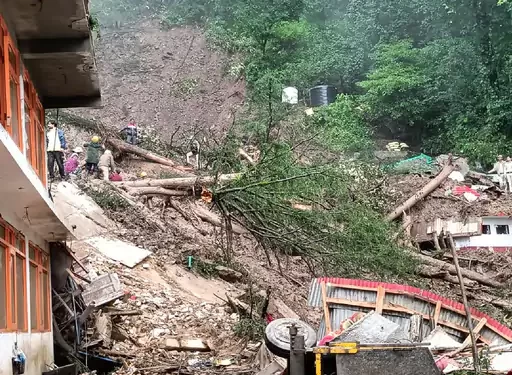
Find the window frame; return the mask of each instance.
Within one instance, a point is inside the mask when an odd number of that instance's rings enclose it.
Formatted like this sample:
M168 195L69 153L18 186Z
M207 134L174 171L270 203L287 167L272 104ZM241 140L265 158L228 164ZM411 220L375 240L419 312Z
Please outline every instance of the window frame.
M46 134L44 126L45 122L45 112L44 108L39 99L36 92L36 94L34 97L34 108L33 106L34 114L34 139L35 151L41 159L41 169L37 163L37 155L35 156L35 160L33 166L34 169L38 175L44 186L46 186L47 171L46 156ZM38 142L36 134L39 134L40 138L40 142ZM37 116L39 110L40 114L40 117Z
M7 27L2 17L0 15L0 122L6 131L9 132L9 128L7 122L7 101L6 99L7 95L6 88L5 79L8 73L7 67L5 64L5 51L4 40L8 32Z
M5 249L0 249L6 252L5 262L6 276L6 315L7 323L5 328L0 327L0 333L7 332L20 332L24 333L28 332L28 306L27 279L26 244L25 237L11 225L0 217L0 224L5 230L5 238L0 238L0 243ZM17 295L17 263L22 257L23 286L24 296L22 309L24 310L23 317L23 328L19 329L18 314L19 309ZM17 248L16 243L19 239L21 249ZM12 258L14 262L12 266L14 273L12 276L11 268ZM12 304L14 304L14 315L15 319L13 319L12 308ZM14 297L12 294L12 286L14 286Z
M29 120L27 137L28 149L25 149L27 159L33 167L37 164L36 153L36 139L35 130L36 126L35 119L34 98L36 97L37 93L36 93L29 75L25 68L23 74L24 96L24 103L25 108L28 107L28 116ZM27 114L25 110L25 116L23 120L25 122ZM26 129L26 122L25 127Z
M487 224L482 224L481 234L484 235L490 235L492 234L491 225ZM484 228L487 228L488 229L488 233L486 233Z
M17 127L18 129L18 139L16 143L20 150L23 150L23 131L21 115L20 79L20 66L21 64L19 52L14 43L7 30L4 30L3 34L3 46L4 68L5 74L4 78L6 105L6 128L12 138L13 134L13 125L12 120L13 116L12 101L10 86L12 80L16 87L16 94L17 104L16 109L18 121ZM11 64L10 57L11 50L15 58L15 65Z
M510 233L510 226L507 224L496 224L495 227L496 235L509 235ZM506 233L499 233L498 230L499 227L503 227L504 228Z
M36 312L37 328L31 328L31 332L50 332L52 326L51 295L51 280L49 262L49 254L33 243L29 242L29 269L33 267L30 266L36 266L36 306L30 308L36 308ZM41 275L47 274L47 310L48 324L46 327L45 325L43 313L43 289ZM35 256L35 260L30 258L30 250L34 250ZM43 253L46 257L47 262L45 266L43 261ZM31 289L29 286L29 298L31 298Z

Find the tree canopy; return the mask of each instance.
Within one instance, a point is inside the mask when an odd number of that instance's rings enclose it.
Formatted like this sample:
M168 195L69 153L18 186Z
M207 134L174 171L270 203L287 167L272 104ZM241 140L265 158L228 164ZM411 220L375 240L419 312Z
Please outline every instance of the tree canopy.
M343 95L343 102L348 95L364 109L362 126L368 128L363 133L380 135L385 138L398 138L425 152L434 153L454 152L484 163L492 161L497 153L511 152L512 102L510 98L512 66L512 33L511 4L505 0L464 0L456 2L416 0L409 1L399 0L239 0L177 0L170 2L147 0L143 2L124 0L124 6L154 7L162 19L172 24L199 24L206 29L211 41L228 52L241 53L244 58L242 69L250 89L252 103L274 101L274 121L279 121L280 90L284 85L295 85L303 94L315 84L334 84ZM334 122L343 123L343 119L337 118ZM97 0L111 4L112 0Z

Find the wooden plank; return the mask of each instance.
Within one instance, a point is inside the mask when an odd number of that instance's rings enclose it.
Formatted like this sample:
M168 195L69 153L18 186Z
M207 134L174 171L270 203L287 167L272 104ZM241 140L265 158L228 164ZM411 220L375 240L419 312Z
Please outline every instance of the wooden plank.
M326 286L325 282L321 282L322 301L323 305L325 322L326 330L326 334L332 332L330 320L330 314L328 305L328 301L326 291Z
M466 338L460 347L453 351L447 354L446 356L451 357L465 350L470 344L474 342L474 339L485 325L487 323L487 319L486 318L482 318L479 322L474 328L472 332ZM475 344L476 346L476 341Z
M76 256L72 251L67 245L64 245L64 248L67 252L72 258L84 271L87 274L89 271L85 266Z
M66 268L67 273L74 279L77 278L85 282L90 284L91 282L90 280L83 276L75 272L74 272L68 268ZM75 281L76 283L76 280Z
M434 315L433 317L434 327L437 327L442 307L442 303L441 301L437 301L435 307Z
M384 302L385 294L386 293L384 288L381 286L379 286L377 290L376 308L375 310L378 314L382 314Z
M487 319L486 318L482 318L479 322L474 328L473 330L473 334L477 335L486 324L487 323ZM471 342L471 336L468 336L464 341L462 345L464 347L468 346Z
M71 317L75 317L75 315L73 311L71 309L65 302L59 294L52 288L52 290L54 294L70 314Z

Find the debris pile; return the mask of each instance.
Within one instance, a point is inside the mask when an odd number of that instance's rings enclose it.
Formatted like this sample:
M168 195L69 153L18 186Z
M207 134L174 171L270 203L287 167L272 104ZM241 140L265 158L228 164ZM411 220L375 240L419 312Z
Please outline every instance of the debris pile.
M83 278L67 279L72 291L69 295L74 299L75 314L68 303L55 303L62 298L55 293L54 304L54 312L57 320L65 323L58 326L70 351L84 363L92 358L110 358L120 367L115 374L154 373L180 369L181 373L193 372L210 367L228 368L233 373L250 368L258 348L253 345L242 345L240 339L236 338L233 329L239 321L239 315L219 299L217 303L209 303L186 297L183 293L162 280L157 284L140 275L137 269L132 270L97 253L93 253L80 261L88 270L91 280ZM147 271L151 266L146 263L141 268ZM62 317L64 310L69 313L69 317ZM237 301L235 297L225 297Z

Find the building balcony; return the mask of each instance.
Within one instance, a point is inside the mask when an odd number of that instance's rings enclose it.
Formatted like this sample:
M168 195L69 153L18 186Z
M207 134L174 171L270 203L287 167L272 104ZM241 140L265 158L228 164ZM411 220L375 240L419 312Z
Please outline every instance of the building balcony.
M93 43L89 21L88 2L83 0L57 0L47 1L25 0L1 0L0 11L6 19L10 30L15 34L19 51L24 64L28 71L45 109L52 108L83 107L101 107L101 97L99 80L94 55Z

